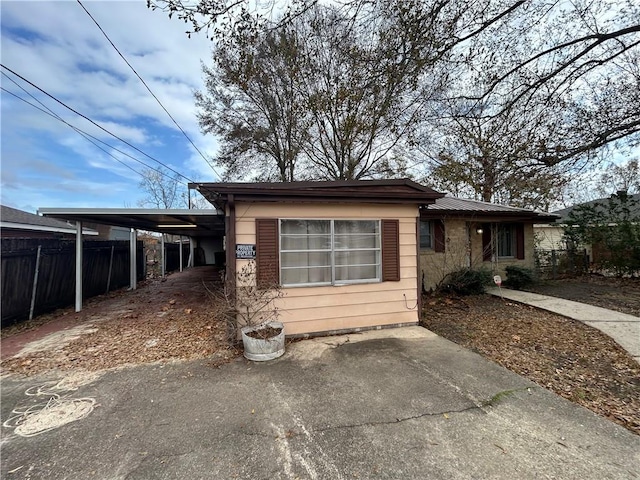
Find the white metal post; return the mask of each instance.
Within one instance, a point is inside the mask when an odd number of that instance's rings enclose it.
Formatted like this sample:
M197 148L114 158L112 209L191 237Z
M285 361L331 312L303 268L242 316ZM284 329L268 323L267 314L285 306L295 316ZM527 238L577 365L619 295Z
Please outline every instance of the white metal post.
M161 235L161 277L164 277L166 273L166 265L165 258L166 260L165 247L165 236L163 232Z
M194 242L192 237L189 237L189 254L188 267L192 267L195 265L194 256Z
M75 301L75 311L79 313L82 309L82 303L83 297L82 293L83 287L83 277L82 272L83 268L83 249L82 226L82 222L77 220L76 225L76 262Z
M110 290L110 285L112 273L113 263L115 245L112 245L111 248L110 258L108 274L106 289L106 293L108 294Z
M179 251L179 271L182 272L183 270L183 237L181 234L179 238L180 239L179 246L180 246Z
M134 290L137 288L136 261L136 239L137 235L136 230L132 228L130 231L130 290Z
M34 275L31 302L30 306L29 321L33 318L37 288L39 272L39 268L41 255L41 245L38 245Z

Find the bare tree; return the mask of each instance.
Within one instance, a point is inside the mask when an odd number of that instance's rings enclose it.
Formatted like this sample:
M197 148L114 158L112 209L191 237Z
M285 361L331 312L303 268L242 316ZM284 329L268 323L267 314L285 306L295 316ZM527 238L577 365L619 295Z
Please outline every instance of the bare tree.
M214 65L210 68L203 67L206 80L206 92L196 92L196 104L199 108L198 119L203 132L217 135L221 140L221 148L215 162L225 168L225 176L229 179L245 178L251 176L258 180L294 181L296 174L296 166L309 126L303 100L298 93L301 71L299 67L299 41L296 35L286 26L278 30L262 33L258 35L236 35L213 50Z
M448 100L458 100L457 113L466 107L471 123L479 118L476 112L479 105L485 117L518 119L532 111L543 114L526 145L527 166L539 170L556 166L562 171L575 171L600 160L601 152L623 144L638 145L640 128L640 5L634 0L575 0L567 3L554 0L480 0L476 2L457 0L348 0L337 6L318 7L315 0L298 0L285 5L277 2L253 3L248 1L202 0L187 3L180 0L152 0L150 6L160 8L192 25L192 31L207 30L222 44L237 35L256 38L285 27L293 31L303 29L304 61L299 65L307 71L305 86L294 91L309 96L304 106L312 121L309 140L303 143L304 158L315 165L309 172L321 178L359 178L393 174L395 159L406 160L400 152L420 141L425 148L427 135L415 136L416 126L447 120L448 107L437 104L444 97L440 87L448 85Z
M543 105L546 116L556 122L554 134L539 139L540 157L548 166L597 155L598 150L617 145L621 142L638 143L640 128L640 4L630 0L578 0L567 2L533 0L519 7L517 14L507 16L471 40L469 46L469 66L465 80L468 84L458 90L459 95L495 105L494 114L516 108L525 113L532 105Z
M157 169L145 169L142 173L142 179L138 187L145 192L146 196L137 202L140 207L148 207L162 209L169 209L173 208L186 207L182 193L184 189L178 179L178 174L171 175L169 171L161 167Z
M601 175L598 185L598 190L601 195L610 195L619 192L625 192L629 194L636 194L640 193L640 165L638 159L634 159L621 163L610 163Z
M479 106L471 112L459 112L453 105L447 115L428 130L428 135L432 135L432 141L425 142L426 148L420 149L429 166L423 181L431 183L436 188L456 196L526 208L546 210L558 196L562 188L569 180L565 168L578 169L584 164L558 165L547 165L541 157L539 139L551 135L554 125L549 123L543 109L522 112L517 109L504 110L498 115L489 115Z

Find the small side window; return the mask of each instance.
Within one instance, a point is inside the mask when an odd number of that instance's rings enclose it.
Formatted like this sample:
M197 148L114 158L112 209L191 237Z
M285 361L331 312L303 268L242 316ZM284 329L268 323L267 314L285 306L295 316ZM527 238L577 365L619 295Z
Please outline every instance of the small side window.
M420 220L420 249L433 249L434 244L433 241L433 221L429 220Z

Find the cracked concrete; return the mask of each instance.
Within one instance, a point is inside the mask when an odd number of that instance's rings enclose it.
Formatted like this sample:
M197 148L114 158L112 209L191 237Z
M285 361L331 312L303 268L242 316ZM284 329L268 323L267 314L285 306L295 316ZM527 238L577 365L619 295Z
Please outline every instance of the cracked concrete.
M107 478L111 479L182 478L301 479L404 478L457 479L480 478L504 479L553 478L610 479L638 478L640 437L551 393L473 353L417 327L296 342L281 359L259 365L242 359L216 369L203 361L144 366L106 373L91 383L79 387L75 394L95 398L98 405L90 416L34 438L22 438L3 428L1 478ZM43 380L8 378L2 380L2 420L22 398L25 389Z

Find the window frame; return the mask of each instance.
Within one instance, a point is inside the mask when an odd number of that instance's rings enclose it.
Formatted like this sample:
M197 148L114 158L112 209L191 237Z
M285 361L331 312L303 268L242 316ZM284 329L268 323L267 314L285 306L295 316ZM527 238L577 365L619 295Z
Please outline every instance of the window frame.
M420 250L434 250L434 229L435 231L434 224L434 220L430 219L423 219L419 218L419 224L420 244L419 246ZM424 238L422 230L422 224L429 224L429 246L423 246L423 238Z
M517 259L517 231L515 223L498 223L496 226L496 257L499 259ZM502 242L501 236L506 229L510 230L509 231L510 237L510 243L509 247L510 253L507 255L500 255L500 249Z
M383 275L382 234L382 220L378 218L278 218L278 254L280 283L283 287L288 288L323 286L339 286L356 284L381 283ZM282 245L283 234L282 229L282 223L285 221L328 221L330 226L330 250L322 250L330 252L330 263L331 281L298 283L288 284L283 281L282 270L289 268L293 269L297 267L283 267L282 257L284 253L301 253L304 251L292 250L283 250ZM376 222L377 228L377 247L373 248L335 249L335 221ZM376 258L377 264L366 264L366 266L375 266L376 272L376 278L372 278L351 280L336 280L336 266L340 267L342 265L336 265L336 252L346 252L351 251L365 250L377 252ZM344 265L347 266L358 266L356 265Z

